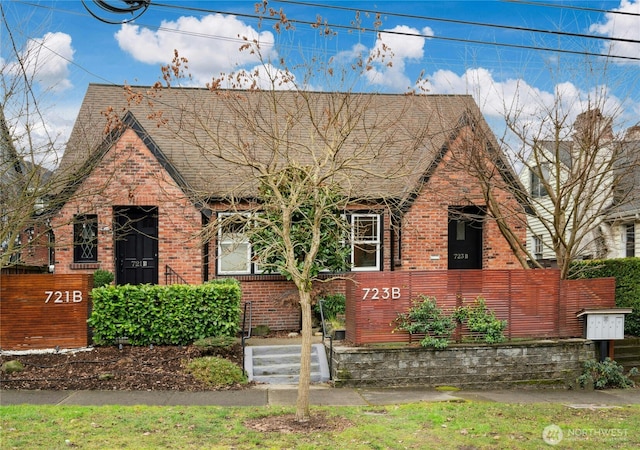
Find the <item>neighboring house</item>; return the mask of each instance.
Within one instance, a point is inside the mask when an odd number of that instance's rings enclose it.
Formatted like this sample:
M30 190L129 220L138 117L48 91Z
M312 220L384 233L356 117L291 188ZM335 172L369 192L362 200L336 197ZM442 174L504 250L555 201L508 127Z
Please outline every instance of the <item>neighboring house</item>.
M42 272L47 270L53 259L53 246L48 244L53 237L49 232L43 213L45 205L41 195L45 191L51 172L45 168L28 161L18 154L10 137L11 135L1 110L0 113L0 256L2 273Z
M539 141L537 149L533 151L520 177L522 185L527 187L531 204L536 213L528 215L527 243L529 252L544 267L553 267L556 263L556 256L549 228L564 229L555 233L570 242L575 239L579 244L574 247L574 257L578 259L595 259L640 256L640 244L636 238L640 222L640 126L630 128L622 140L614 139L610 119L602 116L598 110L592 110L578 115L574 128L573 140L550 141ZM589 133L592 141L585 144L580 142L581 133Z
M199 283L226 275L241 281L244 302L252 301L253 324L265 324L274 329L296 329L299 325L299 310L280 301L294 287L281 276L261 274L252 261L251 244L231 227L203 240L201 230L219 216L235 213L228 202L230 192L240 192L248 202L256 196L253 174L211 158L158 125L145 101L127 105L124 87L92 84L88 89L61 164L61 170L72 168L79 175L60 195L65 200L51 220L56 242L55 273L90 273L99 268L114 272L116 283ZM367 101L371 111L383 111L391 117L395 109L411 112L406 120L398 121L393 129L354 129L346 138L355 152L372 136L385 141L387 158L370 155L368 165L393 169L403 161L413 168L407 177L377 180L355 177L350 181L370 200L353 205L346 213L354 231L344 245L350 245L352 271L374 271L456 269L500 269L521 268L493 219L485 211L482 191L474 178L462 169L464 156L478 149L500 159L499 147L471 96L421 96L358 94ZM231 141L246 137L230 120L224 103L206 89L174 89L163 90L160 101L167 111L196 101L199 116L209 119L206 130ZM508 187L519 181L502 163L497 165L497 198L517 209L519 205ZM122 111L122 126L104 135L106 109ZM247 105L259 104L269 93L235 90L232 95L244 98ZM314 107L321 108L337 94L312 93ZM279 97L283 104L295 101L296 92L280 92ZM256 117L269 122L271 110L256 107ZM335 282L332 289L343 290L345 281ZM266 152L257 143L255 153ZM178 120L165 114L162 120ZM521 228L521 239L525 239L525 230Z
M605 217L605 223L608 227L607 232L607 258L640 257L640 208L640 124L628 129L622 142L624 158L621 158L619 170L623 172L619 193L613 193L614 200Z

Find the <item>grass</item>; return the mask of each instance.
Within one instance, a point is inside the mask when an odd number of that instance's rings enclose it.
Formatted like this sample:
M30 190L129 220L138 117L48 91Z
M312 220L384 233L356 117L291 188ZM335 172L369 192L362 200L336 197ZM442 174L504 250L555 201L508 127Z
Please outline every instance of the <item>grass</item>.
M543 430L550 425L558 425L565 435L558 448L586 449L601 448L640 448L640 405L607 409L573 409L557 404L526 404L422 402L409 404L369 407L313 407L312 413L339 417L351 424L340 432L316 431L306 433L258 432L243 425L247 420L260 417L293 413L292 407L266 407L138 406L57 406L23 405L0 407L0 447L4 449L156 449L285 448L308 449L328 448L335 449L410 449L433 448L445 449L476 448L535 449L548 447L542 439Z

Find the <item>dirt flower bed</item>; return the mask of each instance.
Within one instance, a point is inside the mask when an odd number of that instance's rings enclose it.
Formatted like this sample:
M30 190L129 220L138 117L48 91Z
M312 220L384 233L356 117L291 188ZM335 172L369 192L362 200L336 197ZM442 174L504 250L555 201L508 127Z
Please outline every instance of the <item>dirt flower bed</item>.
M4 354L0 357L0 364L13 360L19 361L24 367L24 371L8 373L0 373L0 389L49 390L162 390L195 391L211 390L213 389L197 380L185 370L185 362L202 355L194 346L156 346L140 347L125 345L121 347L115 346L96 347L85 351L61 352L56 353ZM238 345L222 356L242 366L242 347ZM228 389L240 388L240 386L232 386Z

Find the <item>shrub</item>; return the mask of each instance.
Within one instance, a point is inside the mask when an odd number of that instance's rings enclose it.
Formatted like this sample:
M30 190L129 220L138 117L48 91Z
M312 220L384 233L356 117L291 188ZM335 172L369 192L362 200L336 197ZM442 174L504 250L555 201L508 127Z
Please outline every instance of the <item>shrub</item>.
M579 376L577 380L580 386L584 388L587 384L592 383L595 389L618 388L627 388L634 387L634 382L628 377L635 376L639 373L636 368L632 368L629 372L630 376L625 375L623 367L615 361L611 360L610 358L606 358L603 362L598 362L591 360L585 362L583 368L583 373Z
M334 319L339 315L345 313L346 299L343 294L329 294L319 299L319 300L314 306L314 311L317 317L320 318L320 308L322 304L322 312L325 320L330 320Z
M174 285L168 286L146 285L134 285L108 286L92 289L93 308L88 323L92 327L94 340L98 344L113 344L123 337L127 337L130 344L137 345L161 344L178 345L187 345L198 339L210 336L235 336L239 328L241 294L238 281L229 281L199 285Z
M633 313L625 316L625 333L631 335L640 336L640 258L625 258L604 260L577 261L572 263L571 267L570 278L590 278L615 277L616 283L615 301L617 307L633 308Z
M114 276L111 272L101 269L99 269L94 272L93 276L94 284L94 288L102 287L110 285L114 280Z
M507 326L507 321L498 319L495 315L494 311L487 309L485 299L478 297L473 304L462 306L456 309L453 314L454 318L461 323L466 325L469 331L477 335L477 339L482 340L487 343L498 343L506 340L503 333Z
M195 378L212 387L223 387L238 384L245 384L247 379L241 368L235 364L225 359L214 356L204 356L206 357L196 358L187 363L187 371L192 374Z
M412 334L423 334L425 335L421 342L422 347L432 347L438 349L446 348L455 328L455 321L450 317L446 316L436 304L435 298L422 295L416 300L414 300L412 308L406 313L400 313L395 321L396 326L395 330L402 331L406 331Z

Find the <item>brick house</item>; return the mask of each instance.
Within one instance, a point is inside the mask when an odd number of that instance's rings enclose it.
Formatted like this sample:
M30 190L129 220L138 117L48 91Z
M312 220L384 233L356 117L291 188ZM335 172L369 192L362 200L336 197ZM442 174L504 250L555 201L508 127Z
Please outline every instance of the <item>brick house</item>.
M145 99L122 87L92 84L88 89L59 170L78 174L65 191L58 194L63 200L51 221L56 243L55 273L89 273L101 268L115 273L116 283L199 283L219 277L232 276L241 281L244 301L252 301L254 325L265 324L275 330L298 329L300 317L296 307L281 301L294 287L281 276L261 274L252 262L250 242L236 242L228 253L225 229L205 238L202 231L220 215L231 214L230 197L241 201L255 198L255 177L248 168L230 165L228 160L204 152L225 141L231 147L241 142L257 154L268 157L270 150L257 142L269 132L250 130L254 125L233 120L240 107L255 115L255 129L275 123L294 122L291 110L302 94L290 91L274 92L235 91L220 95L205 89L168 88ZM518 205L508 186L519 182L502 159L496 141L471 96L420 96L361 94L306 93L308 114L331 110L337 101L353 95L359 103L358 123L341 137L348 155L370 152L347 183L362 195L347 212L351 225L361 233L350 242L352 271L396 271L450 269L515 269L521 266L493 218L486 213L483 191L465 166L473 155L482 155L495 169L498 200ZM301 161L308 156L301 149L318 138L306 117L296 119L287 133L305 145L295 147ZM407 167L406 174L373 178L366 175L382 169L399 174L398 167ZM118 112L117 126L105 131L105 111ZM275 98L284 109L290 108L285 118L264 105ZM343 290L345 281L337 281L330 289ZM523 223L523 217L504 218Z

